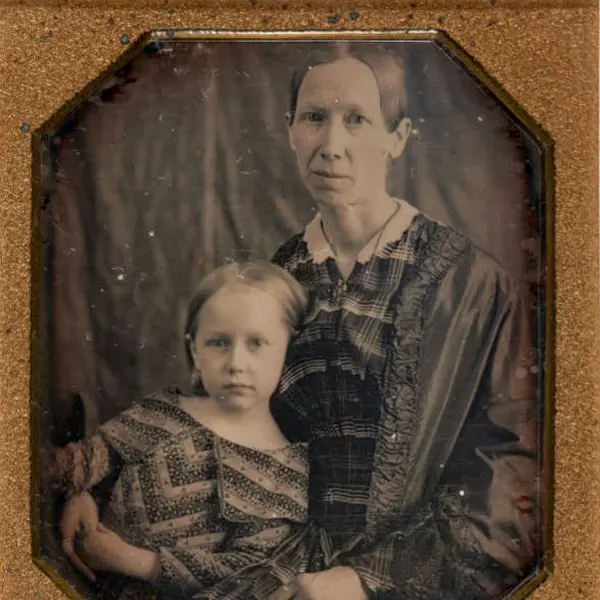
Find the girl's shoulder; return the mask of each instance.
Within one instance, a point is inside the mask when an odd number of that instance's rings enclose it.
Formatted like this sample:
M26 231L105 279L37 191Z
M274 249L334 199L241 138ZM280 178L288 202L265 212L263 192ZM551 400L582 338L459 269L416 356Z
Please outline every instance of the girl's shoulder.
M128 462L136 462L159 446L197 426L193 418L180 408L178 400L179 396L175 387L169 389L146 395L134 401L130 407L100 426L99 431L106 441Z
M174 386L145 395L135 400L129 408L118 415L117 419L124 420L129 422L138 421L142 421L148 425L163 426L168 426L171 430L175 431L182 427L184 428L193 423L193 419L181 408L180 400L183 394L179 388Z

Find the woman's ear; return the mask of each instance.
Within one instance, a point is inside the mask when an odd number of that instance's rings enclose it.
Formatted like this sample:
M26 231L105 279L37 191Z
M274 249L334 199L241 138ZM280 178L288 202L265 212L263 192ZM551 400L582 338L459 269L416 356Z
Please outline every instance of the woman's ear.
M291 124L288 124L288 137L289 145L291 149L295 154L296 151L295 142L294 142Z
M286 125L287 123L288 139L289 145L293 152L297 151L296 150L295 144L293 140L292 127L294 119L294 114L290 111L285 112Z
M391 133L392 137L392 143L390 151L390 157L393 159L400 157L404 150L412 130L412 124L409 118L403 117L395 131Z

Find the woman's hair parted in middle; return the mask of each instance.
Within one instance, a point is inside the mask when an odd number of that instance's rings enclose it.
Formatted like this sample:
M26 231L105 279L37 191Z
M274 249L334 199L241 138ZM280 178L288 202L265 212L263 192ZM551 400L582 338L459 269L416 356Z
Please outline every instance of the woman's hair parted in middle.
M346 59L353 59L363 63L373 72L380 94L382 115L390 132L395 131L406 114L407 99L404 66L401 58L393 54L380 45L373 42L318 42L304 60L295 70L292 76L290 87L290 102L287 117L289 125L293 124L295 118L298 99L301 86L308 72L315 67Z
M303 319L308 303L308 297L302 285L290 274L282 268L266 260L249 260L247 261L230 263L217 268L204 277L189 305L185 329L185 346L189 366L193 369L194 361L192 347L197 332L199 315L207 301L223 288L231 284L244 285L260 289L271 294L278 299L281 306L285 321L291 336L298 329Z

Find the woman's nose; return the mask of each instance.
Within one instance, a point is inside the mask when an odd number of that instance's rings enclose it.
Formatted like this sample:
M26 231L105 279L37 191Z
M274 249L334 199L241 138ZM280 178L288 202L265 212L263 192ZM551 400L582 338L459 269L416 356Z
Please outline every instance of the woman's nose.
M326 160L335 160L344 156L345 152L345 146L346 132L342 123L332 120L322 129L322 139L320 151L320 155Z

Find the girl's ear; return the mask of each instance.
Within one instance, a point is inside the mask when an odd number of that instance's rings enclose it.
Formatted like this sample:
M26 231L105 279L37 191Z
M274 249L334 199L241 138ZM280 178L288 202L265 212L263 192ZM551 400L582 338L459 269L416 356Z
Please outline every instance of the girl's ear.
M185 334L185 343L187 347L189 356L193 363L195 368L197 369L196 354L196 349L195 342L189 334Z

